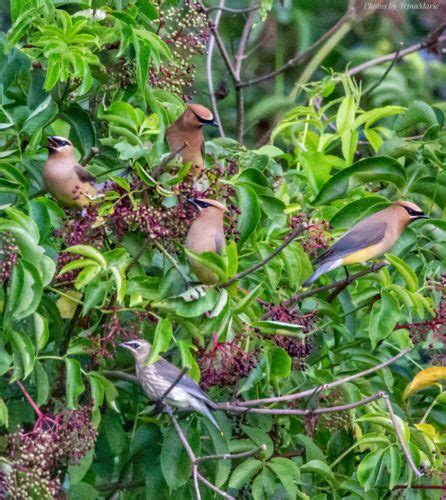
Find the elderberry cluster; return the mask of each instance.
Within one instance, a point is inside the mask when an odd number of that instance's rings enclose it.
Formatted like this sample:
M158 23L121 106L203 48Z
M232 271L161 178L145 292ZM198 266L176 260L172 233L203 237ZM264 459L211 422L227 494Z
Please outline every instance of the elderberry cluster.
M172 60L156 69L153 65L149 70L149 81L152 86L170 91L187 100L186 92L190 90L194 80L196 67L193 61L194 55L204 55L208 43L212 25L200 4L192 0L184 0L181 7L174 6L163 9L161 0L157 0L157 7L159 14L159 26L157 34L162 38L169 47L173 55Z
M97 434L89 419L89 409L84 407L78 410L66 411L56 416L56 424L52 426L43 426L29 433L17 432L8 436L7 460L9 464L8 469L3 471L0 477L0 498L14 498L18 499L39 498L64 498L61 484L63 470L69 465L76 465L83 456L94 446ZM4 497L2 492L7 492Z
M271 304L266 306L266 310L268 317L275 321L283 322L302 326L302 332L307 334L313 330L316 324L317 310L306 314L302 314L296 310L291 310L283 304L276 305ZM297 364L297 369L305 369L305 361L307 357L313 349L313 345L310 334L304 340L294 337L276 335L274 338L277 345L285 349L290 356L294 358Z
M257 351L251 352L245 351L235 339L231 342L219 343L215 332L213 335L213 345L209 350L199 349L197 361L201 372L201 386L205 389L214 386L222 387L235 385L240 379L246 377L249 373L257 364Z
M13 267L17 261L18 253L18 248L15 242L13 235L9 233L5 233L1 235L0 252L0 283L8 280L11 274Z
M446 342L446 275L441 275L439 283L432 284L428 287L432 290L440 293L440 299L433 319L404 325L402 327L407 328L413 344L417 344L422 341L425 341L429 333L432 333L432 339L439 340L444 343ZM432 343L429 347L433 347Z
M93 227L99 215L95 206L91 206L86 209L82 215L80 214L75 217L70 216L65 221L63 227L54 231L54 235L62 240L65 247L82 244L94 246L99 249L103 246L104 238L104 230L103 226ZM79 258L79 256L71 254L65 252L61 252L58 257L57 267L58 272L68 263ZM61 281L70 281L76 279L79 269L62 275L56 274L56 280Z
M303 225L306 229L302 234L302 239L300 242L306 254L316 256L319 250L323 250L329 246L332 241L332 237L328 234L329 224L327 221L323 221L316 223L310 222L309 216L305 214L300 214L292 217L290 223L291 228L293 229L299 225Z

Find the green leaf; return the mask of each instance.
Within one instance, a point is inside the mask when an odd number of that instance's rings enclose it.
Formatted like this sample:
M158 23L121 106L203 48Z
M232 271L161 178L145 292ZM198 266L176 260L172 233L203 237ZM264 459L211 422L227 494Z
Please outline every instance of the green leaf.
M33 313L34 324L34 328L36 343L37 351L45 348L48 342L49 338L49 329L47 319L38 313Z
M248 458L235 468L234 472L232 474L229 484L229 488L240 489L244 485L250 482L253 477L261 470L262 466L262 461L252 458Z
M400 315L400 307L398 302L391 293L383 292L380 299L374 303L371 311L369 325L369 336L373 349L375 348L379 340L383 339L390 335L399 319Z
M102 281L97 279L88 284L85 290L84 303L82 313L85 316L93 307L100 306L103 304L109 286L107 281Z
M256 193L255 193L254 189L247 184L241 183L236 185L238 201L238 207L241 212L238 224L238 231L240 231L240 238L238 244L240 248L255 230L260 220L260 208Z
M269 372L271 378L286 378L290 376L291 366L291 359L287 352L283 348L279 347L273 347L267 351L268 360Z
M64 250L69 253L78 254L93 260L100 266L104 268L108 265L103 255L95 248L91 246L85 245L74 245Z
M65 358L66 378L66 404L69 409L75 409L77 401L80 395L84 392L85 388L84 384L82 380L81 367L80 363L76 360L71 358Z
M11 329L9 332L10 339L12 343L13 351L16 351L18 353L21 365L24 380L32 372L34 368L35 358L35 354L34 349L32 343L30 339L27 335L23 333L19 333Z
M191 471L191 464L187 454L180 440L176 431L173 426L171 426L164 437L160 458L162 471L170 492L185 484L189 479ZM182 430L187 435L188 427L181 423Z
M418 279L416 274L414 270L402 259L396 256L389 254L385 254L385 258L389 261L402 277L406 283L408 290L412 292L416 292L418 288Z
M336 117L336 126L339 133L347 132L351 133L354 126L355 116L357 107L354 96L350 94L344 97L338 109Z
M170 342L172 338L173 331L171 322L167 319L162 319L158 321L155 331L154 338L152 344L152 348L150 354L147 364L151 364L155 362L159 359L159 354L164 352L168 350Z
M271 461L267 462L267 466L274 472L279 479L287 493L290 499L296 498L297 494L297 488L295 483L298 478L299 480L299 470L297 466L294 462L289 459L278 457L274 457Z
M227 274L228 278L232 278L237 272L238 266L238 255L237 246L234 241L230 241L226 246L223 251L223 257L225 258L226 262Z
M333 485L336 485L336 481L333 473L328 465L323 462L319 460L311 460L303 465L300 469L300 473L311 473L321 477L323 479Z
M392 491L398 482L401 472L401 461L400 452L398 447L394 445L390 447L387 451L387 468L389 472L390 476L389 483L389 489Z
M383 458L385 451L384 449L380 449L375 451L370 452L361 462L358 467L357 472L358 481L364 489L366 493L367 492L373 489L378 480L382 470Z
M42 365L40 361L36 360L35 363L33 373L34 383L37 389L36 404L39 406L43 405L47 403L50 395L50 390L48 377L47 373L45 369Z
M172 298L154 302L151 303L151 307L171 312L181 317L188 318L192 318L200 316L206 312L211 311L217 302L219 294L215 289L209 289L205 295L193 301L186 301L182 298Z
M93 462L94 454L94 449L91 449L82 457L76 465L68 465L68 472L71 485L76 485L83 479L90 468ZM81 498L85 499L86 497L82 496L77 498ZM69 498L74 498L71 494ZM96 496L92 498L97 498Z
M384 182L393 184L399 188L403 187L406 181L406 176L404 168L393 158L381 156L377 156L360 160L351 166L338 173L326 182L312 203L316 205L325 205L334 200L344 196L350 191L356 187L368 183L375 182L380 183Z

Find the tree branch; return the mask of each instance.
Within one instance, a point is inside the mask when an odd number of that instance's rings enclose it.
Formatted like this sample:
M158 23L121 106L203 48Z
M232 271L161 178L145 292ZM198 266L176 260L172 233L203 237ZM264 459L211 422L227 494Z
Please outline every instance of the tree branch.
M214 10L218 10L230 13L239 14L244 13L248 13L252 11L258 10L261 6L258 4L256 4L250 7L238 9L226 7L220 4L220 6L208 7L206 12L210 12Z
M209 39L208 53L206 59L206 69L208 84L212 106L214 117L217 123L219 131L221 137L225 137L225 135L221 120L218 109L217 101L214 88L212 70L212 63L213 53L215 45L215 37L213 32L211 32ZM220 0L220 6L215 8L219 9L216 15L213 24L216 31L219 25L220 20L224 7L225 0ZM211 10L210 8L208 12Z
M241 69L243 60L245 57L245 53L251 31L256 17L257 10L251 11L245 24L243 30L240 40L237 53L234 62L234 70L238 83L241 79ZM243 143L244 129L244 100L243 89L236 85L237 109L237 139L239 143Z
M138 380L136 376L125 372L124 371L114 370L105 370L101 373L108 378L115 379L120 379L125 380L131 382L138 383Z
M347 71L346 73L349 77L357 74L371 67L390 61L396 57L397 51L396 51L389 54L372 59L356 66ZM401 50L398 57L400 59L412 53L416 52L425 48L427 48L427 41L425 41L420 43L410 46L405 49ZM446 35L438 37L437 41L440 42L446 41Z
M231 454L209 455L208 456L198 457L196 460L197 464L205 461L218 460L224 460L229 459L229 460L249 457L254 455L260 451L265 451L267 446L263 444L253 449L241 453Z
M188 366L184 367L176 378L171 384L168 388L163 394L160 399L161 403L162 401L163 403L168 395L180 381L184 375L185 375L188 370Z
M275 77L295 65L301 62L309 56L312 51L328 39L342 27L346 22L350 21L353 16L353 10L349 10L337 21L335 25L311 45L303 52L299 53L279 68L269 73L246 81L240 81L237 85L241 88L257 84Z
M165 166L178 154L184 149L188 146L188 143L185 141L182 146L181 146L167 155L160 163L160 164L153 169L152 174L153 177L156 178L161 174L164 169Z
M295 228L277 248L269 255L263 259L259 262L251 266L247 269L237 274L233 277L224 283L218 286L226 289L228 287L237 281L257 270L262 267L266 264L272 259L276 256L287 246L301 233L308 228L300 225Z
M381 393L390 415L394 429L410 467L414 473L416 477L421 477L422 473L418 469L413 461L405 440L400 426L397 420L392 406L390 402L389 397L386 393Z
M283 303L286 308L305 298L315 295L320 292L328 291L329 290L347 286L358 279L369 274L374 272L378 272L387 265L385 262L379 262L366 269L352 275L341 280L319 287L315 288L296 294L287 300Z
M86 157L80 162L82 166L86 166L92 159L95 156L100 152L99 148L95 147L92 147L90 151Z
M366 376L379 370L393 363L410 352L410 349L404 349L393 357L375 366L357 373L329 383L320 385L315 389L310 389L300 392L292 394L281 396L245 401L237 403L238 406L252 406L260 404L267 404L295 400L314 395L326 390L330 389L359 378Z
M378 87L379 87L384 80L390 72L398 60L402 48L402 44L400 46L395 53L395 55L391 62L382 75L379 79L379 80L372 84L369 88L365 89L365 90L361 96L361 98L363 98L370 94Z

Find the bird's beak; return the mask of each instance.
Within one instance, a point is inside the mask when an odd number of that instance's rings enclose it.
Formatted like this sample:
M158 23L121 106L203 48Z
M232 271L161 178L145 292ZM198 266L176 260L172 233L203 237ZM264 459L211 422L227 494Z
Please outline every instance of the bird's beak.
M130 347L126 344L128 343L122 342L124 343L120 343L119 346L120 347L122 347L126 349L130 349Z
M218 127L218 124L216 120L214 119L212 121L211 119L208 123L207 121L207 124L215 127Z
M189 198L188 197L187 202L193 205L198 209L199 209L199 207L194 198Z
M417 219L427 219L431 218L427 215L424 214L422 215L417 216Z
M53 151L57 150L58 146L58 142L56 138L53 136L49 136L48 138L48 142L47 147L50 151Z

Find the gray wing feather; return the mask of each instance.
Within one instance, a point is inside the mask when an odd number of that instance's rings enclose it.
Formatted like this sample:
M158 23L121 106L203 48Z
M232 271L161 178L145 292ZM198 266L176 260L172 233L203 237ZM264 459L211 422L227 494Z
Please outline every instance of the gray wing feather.
M181 388L189 394L213 406L213 403L205 393L201 389L196 382L186 375L183 376L175 387ZM163 378L169 381L169 384L173 383L176 378L181 374L181 370L174 365L163 359L161 359L155 363L154 367L159 375Z
M95 180L94 176L88 172L85 168L80 165L75 165L74 169L77 175L77 176L81 182L94 182Z
M387 223L381 219L377 220L371 218L367 218L357 224L343 236L329 249L318 257L314 262L321 264L329 261L336 260L350 254L378 243L383 240L387 227Z

